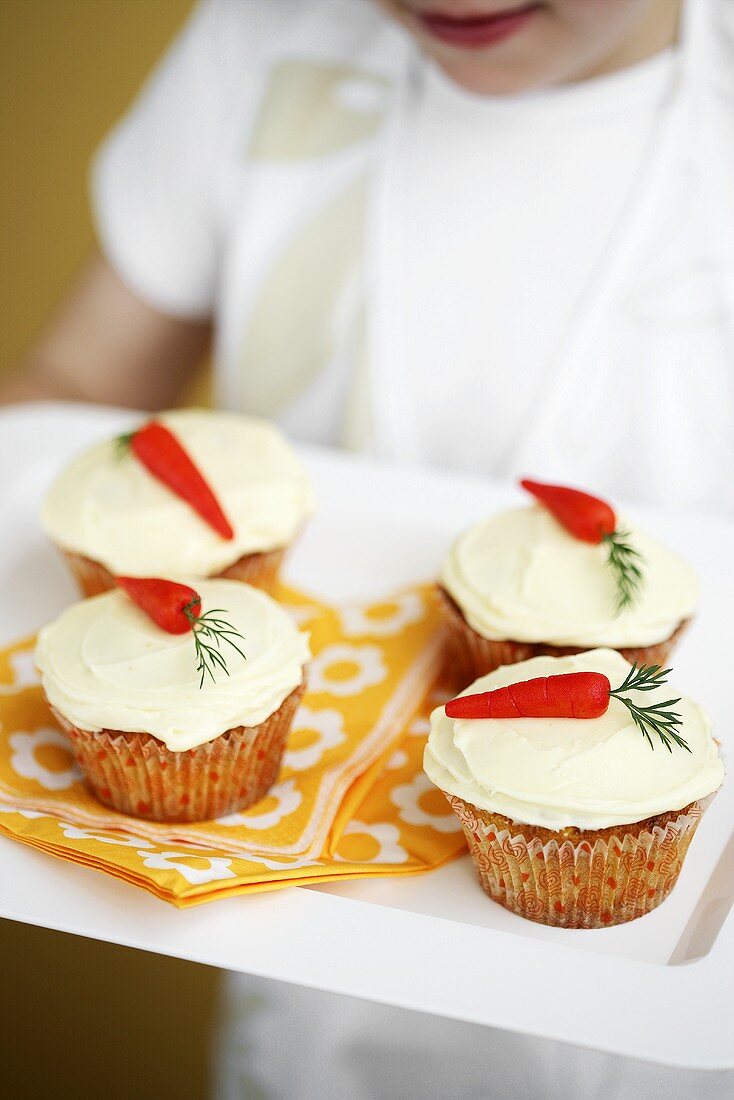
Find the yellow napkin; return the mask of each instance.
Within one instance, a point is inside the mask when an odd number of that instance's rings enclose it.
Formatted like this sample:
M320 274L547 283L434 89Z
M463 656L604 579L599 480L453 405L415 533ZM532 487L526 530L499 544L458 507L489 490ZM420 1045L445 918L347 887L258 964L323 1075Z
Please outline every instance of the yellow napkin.
M278 781L269 794L249 810L199 825L152 823L118 814L96 801L83 783L64 736L49 711L39 686L33 658L34 638L0 652L0 832L63 858L108 872L181 907L236 894L297 884L376 875L417 873L437 866L464 850L459 825L445 800L421 772L428 713L441 696L437 684L442 644L438 615L429 588L412 588L378 604L355 604L334 609L287 588L281 599L301 627L311 633L312 658L307 692L295 721Z

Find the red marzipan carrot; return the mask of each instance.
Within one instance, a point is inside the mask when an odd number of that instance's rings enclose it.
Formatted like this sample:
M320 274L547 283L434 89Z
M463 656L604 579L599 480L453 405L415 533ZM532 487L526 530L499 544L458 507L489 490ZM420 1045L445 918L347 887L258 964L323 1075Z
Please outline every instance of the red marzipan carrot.
M661 700L645 706L626 693L632 691L645 692L654 690L667 683L667 676L671 669L662 669L656 665L639 667L635 664L630 669L623 683L614 689L604 674L596 672L576 672L529 679L486 692L456 697L445 705L446 717L460 719L552 718L590 719L601 717L607 710L612 696L627 708L634 723L652 748L654 734L670 752L674 744L691 752L687 743L678 731L682 724L681 714L671 709L680 698Z
M615 512L608 503L583 491L567 487L547 484L523 478L520 484L548 509L563 527L576 538L596 545L615 532L617 524Z
M486 692L458 697L448 702L445 707L446 715L451 718L567 718L588 719L600 717L608 709L611 687L610 681L604 674L592 672L575 672L531 679Z
M618 530L615 512L608 503L581 490L523 479L520 484L538 500L573 537L592 544L604 543L607 549L607 563L613 572L617 589L617 613L632 605L638 595L643 584L642 557L630 541L629 532Z
M214 608L202 614L201 597L192 587L160 578L137 578L121 576L116 578L117 583L143 612L158 626L167 633L176 634L192 632L197 671L200 675L199 685L201 689L207 677L214 683L218 671L230 675L222 650L224 642L246 660L245 654L234 639L242 640L242 635L231 623L222 617L226 612Z
M234 537L234 532L213 492L185 450L171 431L159 421L152 420L128 437L132 451L149 472L194 509L198 515L225 539L230 540Z
M201 599L194 589L185 585L159 578L137 578L121 576L116 578L117 583L141 610L145 612L152 621L167 633L180 634L192 630L194 620L201 615Z

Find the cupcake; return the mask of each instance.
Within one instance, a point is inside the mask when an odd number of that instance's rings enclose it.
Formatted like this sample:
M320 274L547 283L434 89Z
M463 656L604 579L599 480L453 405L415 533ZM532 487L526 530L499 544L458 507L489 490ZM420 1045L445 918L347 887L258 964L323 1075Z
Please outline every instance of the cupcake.
M65 557L84 595L93 595L114 587L114 575L237 579L272 590L285 553L314 509L311 486L293 451L275 426L266 421L231 413L188 409L163 414L134 434L94 445L76 457L54 482L43 503L41 519L44 530Z
M65 732L89 786L100 801L122 813L158 821L194 821L214 818L245 808L263 797L276 779L288 732L304 687L304 667L309 655L307 638L269 595L241 582L220 579L198 582L195 589L161 580L120 582L153 588L154 600L136 602L120 588L72 605L39 633L36 658L46 699Z
M460 687L502 665L525 661L537 655L561 656L599 647L614 648L631 663L665 665L698 604L699 585L693 569L683 560L628 520L614 524L614 535L591 540L572 533L548 508L540 504L507 511L479 523L459 536L442 565L439 585L440 601L447 625L451 671ZM628 582L628 588L620 588L619 555Z
M433 711L423 765L430 780L443 791L461 822L481 885L492 899L517 914L545 924L573 928L596 928L625 922L645 914L661 903L673 887L700 817L723 780L724 768L705 713L665 684L667 670L634 668L615 650L598 649L581 654L559 657L541 656L493 671L467 688L457 699Z

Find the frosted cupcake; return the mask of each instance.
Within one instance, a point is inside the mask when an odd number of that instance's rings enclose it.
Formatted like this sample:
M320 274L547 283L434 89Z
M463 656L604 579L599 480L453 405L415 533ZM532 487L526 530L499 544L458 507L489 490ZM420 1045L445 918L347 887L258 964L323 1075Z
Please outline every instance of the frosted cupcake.
M179 577L226 577L273 589L286 550L294 541L314 507L311 485L297 458L277 428L263 420L230 413L191 409L164 413L129 437L108 440L83 452L68 465L50 489L42 507L41 520L46 533L64 555L85 596L113 588L115 575Z
M197 583L196 590L167 581L130 581L131 585L152 586L152 597L134 600L121 588L72 605L39 633L36 658L44 694L66 734L87 781L99 800L125 814L162 821L190 821L214 818L243 808L261 799L276 779L288 732L304 686L304 667L309 655L307 638L269 595L243 583L220 579Z
M516 913L542 923L573 928L597 928L632 920L654 909L672 890L700 817L724 778L724 768L705 713L687 698L676 699L661 670L633 668L614 650L599 649L559 658L543 656L496 670L478 680L455 700L433 712L423 765L428 776L445 794L462 825L480 882L489 897Z
M629 521L618 522L608 505L596 502L609 512L607 526L613 526L614 536L595 538L596 520L587 539L573 533L543 504L503 512L472 527L456 539L439 572L441 603L449 629L451 668L461 686L493 669L544 654L559 656L602 646L617 649L629 662L664 665L696 608L700 589L695 573L685 561ZM615 566L621 560L628 587L620 587L620 572Z

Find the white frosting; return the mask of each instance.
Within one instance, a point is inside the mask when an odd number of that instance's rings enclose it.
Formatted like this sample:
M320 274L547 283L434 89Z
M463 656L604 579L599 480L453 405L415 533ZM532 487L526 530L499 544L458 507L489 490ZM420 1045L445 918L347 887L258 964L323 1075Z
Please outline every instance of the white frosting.
M58 546L102 563L113 573L137 576L207 576L222 571L243 555L287 546L314 508L311 486L292 449L275 426L266 421L231 413L186 409L156 416L171 428L210 485L234 529L234 540L224 540L188 505L162 484L131 454L121 457L115 440L106 441L83 452L60 475L46 496L41 515L43 529Z
M221 645L230 675L219 672L214 683L208 678L200 689L192 633L172 635L157 627L120 589L72 605L38 634L36 660L47 700L76 727L92 731L104 729L150 733L174 751L183 751L212 740L232 727L258 725L275 712L286 697L303 681L303 667L309 656L308 639L274 600L261 591L237 581L213 580L196 583L204 612L220 608L245 640L238 642L246 660L228 645Z
M674 746L670 753L653 734L653 751L622 703L612 697L607 713L597 719L522 719L464 720L447 718L443 706L434 710L424 760L425 772L437 787L485 810L498 812L516 821L556 830L571 826L588 830L633 823L665 811L674 811L718 789L724 777L724 768L705 713L694 703L684 698L675 707L683 719L680 731L691 751ZM631 666L614 650L600 649L573 656L556 658L543 656L499 669L477 680L462 695L484 691L541 676L578 671L604 672L614 688L623 682ZM631 692L629 697L644 705L677 697L675 689L667 685L649 692Z
M683 619L691 615L696 608L699 588L696 575L687 563L623 518L619 526L630 533L630 541L643 557L644 584L632 606L617 615L615 580L607 561L607 548L574 539L544 508L533 506L502 513L467 530L455 542L441 569L441 581L473 629L486 638L586 647L601 646L617 647L650 645L668 638Z

